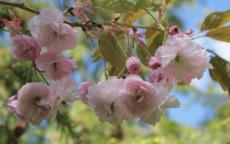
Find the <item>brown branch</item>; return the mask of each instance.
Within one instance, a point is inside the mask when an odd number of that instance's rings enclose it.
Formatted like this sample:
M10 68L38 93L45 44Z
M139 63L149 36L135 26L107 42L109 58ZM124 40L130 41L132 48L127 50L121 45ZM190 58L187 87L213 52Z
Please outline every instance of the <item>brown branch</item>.
M24 10L27 11L28 11L35 14L39 14L40 12L34 9L28 7L23 3L18 3L8 2L0 0L0 5L6 5L19 8Z
M114 22L112 23L105 22L103 23L99 23L91 21L90 21L86 23L74 22L74 23L70 21L66 20L65 19L64 23L68 24L73 27L81 27L83 30L88 29L92 29L94 27L102 27L104 25L108 25L106 26L111 25L109 26L114 25L112 26L118 25L124 27L134 28L143 29L155 29L157 31L162 31L161 29L153 28L154 27L142 26L136 26L123 23ZM0 1L0 5L6 5L22 9L29 12L36 14L37 14L41 13L37 10L31 8L27 6L23 3L18 3L8 2L1 0Z
M40 14L40 12L27 6L23 3L18 3L8 2L1 0L0 1L0 5L6 5L22 9L29 12L36 14ZM64 23L68 24L73 27L86 27L84 26L88 27L90 27L85 25L87 24L79 23L80 22L73 23L66 20L65 19Z

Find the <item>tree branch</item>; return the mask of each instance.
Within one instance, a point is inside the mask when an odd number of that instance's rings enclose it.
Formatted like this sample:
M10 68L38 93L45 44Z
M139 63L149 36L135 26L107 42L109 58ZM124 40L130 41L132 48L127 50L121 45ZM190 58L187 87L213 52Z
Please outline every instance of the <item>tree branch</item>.
M90 21L87 23L74 22L74 23L70 21L66 20L65 19L64 23L68 24L73 27L80 27L84 30L87 29L91 29L93 27L102 27L104 25L113 25L110 23L105 23L107 22L101 23L99 23ZM34 14L40 14L40 12L39 11L34 9L27 6L23 3L19 3L9 2L1 0L0 1L0 5L6 5L22 9L26 11L30 12ZM132 28L145 29L154 29L158 31L162 31L161 29L153 28L154 27L140 26L136 26L122 23L114 22L114 25L118 25L124 27Z
M6 5L19 8L24 10L27 11L28 11L35 14L39 14L40 12L34 9L28 7L23 3L18 3L8 2L1 0L0 1L0 5Z

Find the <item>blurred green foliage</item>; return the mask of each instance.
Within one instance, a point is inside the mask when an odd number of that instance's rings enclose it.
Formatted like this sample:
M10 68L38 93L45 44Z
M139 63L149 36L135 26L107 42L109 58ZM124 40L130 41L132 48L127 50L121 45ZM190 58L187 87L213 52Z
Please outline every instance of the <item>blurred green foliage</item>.
M154 127L143 124L140 124L136 121L128 122L124 122L120 125L114 126L107 123L101 123L93 112L85 105L80 102L76 102L71 110L67 112L58 115L56 120L49 120L45 121L39 126L26 125L22 123L17 123L13 114L7 111L6 104L8 97L14 95L21 86L26 82L35 80L27 75L33 72L30 62L19 62L11 57L9 49L1 47L0 50L0 144L30 143L47 144L65 144L69 143L80 144L150 144L230 144L230 113L228 104L221 106L216 109L216 115L214 119L203 124L201 128L194 128L182 126L166 117L161 118L161 121ZM98 80L103 70L103 65L101 59L95 63L96 67L93 73L89 71L90 66L88 61L92 61L90 57L98 46L93 42L88 41L81 29L78 29L79 35L79 43L75 49L69 51L69 56L75 59L78 64L78 72L81 76L81 80ZM94 13L90 15L91 20L99 19L110 20L114 15L101 8L95 8ZM136 0L134 1L127 1L125 10L136 10L148 6L151 1L145 0L143 4L141 0ZM55 6L53 2L59 3L56 1L45 1L23 0L28 5L36 9L40 9L51 5ZM125 5L119 5L125 0L116 0L114 5L106 1L94 0L92 1L100 6L100 2L106 2L102 4L107 4L109 9L118 12L123 12L125 9L119 9ZM19 9L14 9L18 16L23 19L24 27L27 27L26 23L32 15L31 14ZM175 23L183 25L179 19L169 11L167 13L168 21L165 25L175 24ZM142 16L140 22L141 23L152 25L148 16ZM0 18L4 17L7 12L6 7L0 5ZM183 88L179 87L178 90L187 93L190 89L199 94L201 94L191 87ZM174 4L178 5L185 1L179 0L173 0ZM159 5L157 4L151 8L155 8ZM63 4L58 6L63 8ZM209 97L204 100L209 101ZM124 18L118 21L124 21ZM132 19L129 21L137 21ZM154 46L152 49L155 50Z

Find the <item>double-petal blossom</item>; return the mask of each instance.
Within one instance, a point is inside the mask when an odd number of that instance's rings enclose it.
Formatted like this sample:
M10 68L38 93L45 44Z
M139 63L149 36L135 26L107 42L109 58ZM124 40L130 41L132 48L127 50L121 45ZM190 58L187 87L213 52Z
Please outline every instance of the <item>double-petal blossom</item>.
M77 37L76 33L72 27L67 24L63 23L64 21L64 16L59 10L55 9L43 9L38 16L35 16L30 20L29 25L32 34L35 38L40 46L45 47L46 47L48 51L54 52L58 52L75 47L77 42Z
M17 95L10 97L7 104L8 108L11 112L15 112L16 116L20 119L27 122L31 122L33 124L38 124L44 119L48 118L51 108L51 101L49 93L49 89L48 86L42 84L37 82L32 82L34 83L28 83L23 86L22 87L18 92Z
M74 80L71 79L71 77L67 76L61 79L56 81L52 84L49 87L50 91L50 95L52 99L52 102L50 116L54 118L56 116L57 112L62 112L66 109L71 108L74 102L79 99L79 91L77 86Z
M203 75L204 72L206 68L211 68L211 66L208 59L209 55L201 46L189 39L188 38L175 35L176 36L172 36L167 40L165 45L158 48L155 54L155 56L159 58L161 61L161 68L165 71L165 75L167 75L175 78L178 83L190 83L190 82L193 78L197 78L200 79Z
M88 91L88 94L86 95L88 100L88 105L94 110L96 114L102 122L108 121L109 122L113 124L117 124L121 122L123 120L122 113L122 106L119 102L118 100L119 98L119 94L118 92L124 80L123 79L119 79L116 77L110 77L108 80L99 82L99 83L90 87Z
M18 60L31 60L31 61L35 59L40 55L40 51L41 51L39 46L34 38L30 36L26 35L16 35L11 37L12 47L12 55Z
M35 61L36 65L39 69L40 70L44 73L45 77L49 79L56 80L63 78L65 76L69 76L74 68L76 67L75 62L65 57L62 54L58 53L54 53L48 52L40 55Z

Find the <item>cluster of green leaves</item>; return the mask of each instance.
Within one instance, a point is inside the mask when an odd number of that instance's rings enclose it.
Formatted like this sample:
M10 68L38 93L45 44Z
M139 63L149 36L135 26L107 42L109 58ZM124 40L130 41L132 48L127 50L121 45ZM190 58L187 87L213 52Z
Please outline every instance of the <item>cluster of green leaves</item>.
M225 10L227 11L219 12L214 12L207 16L203 23L201 27L201 31L207 31L207 36L212 38L218 40L226 42L230 42L230 26L225 26L226 23L230 22L230 10ZM230 62L225 60L217 55L216 55L211 59L211 63L213 67L214 68L209 70L211 76L213 80L219 82L224 90L228 91L228 92L230 96Z

